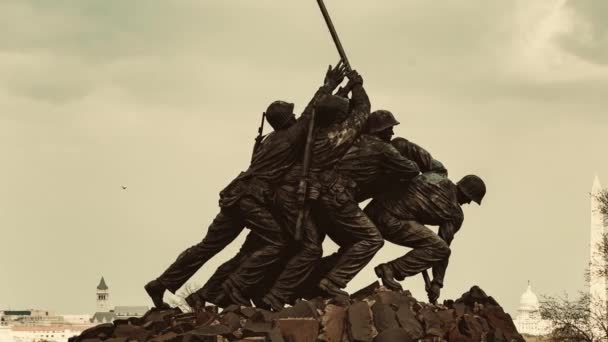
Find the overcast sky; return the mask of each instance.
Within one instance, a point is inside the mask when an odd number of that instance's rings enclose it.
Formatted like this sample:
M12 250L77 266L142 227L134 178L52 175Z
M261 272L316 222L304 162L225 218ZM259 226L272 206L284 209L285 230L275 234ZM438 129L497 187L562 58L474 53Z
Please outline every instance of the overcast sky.
M183 249L200 240L217 211L218 192L247 165L262 110L276 98L294 102L299 113L322 81L327 65L339 59L314 0L252 0L213 1L3 0L0 4L0 243L0 309L42 308L67 313L94 313L95 288L103 274L115 305L150 305L142 286L161 273ZM401 123L396 133L424 146L448 167L454 181L471 172L484 178L489 190L482 206L466 205L464 226L455 239L442 298L455 298L477 283L514 315L528 279L537 294L575 293L585 288L583 274L589 255L589 193L595 171L608 185L608 1L602 0L451 0L430 2L421 0L325 0L352 64L363 75L374 109L391 109ZM387 244L349 286L351 292L374 281L373 265L402 255L407 249ZM200 286L217 266L236 252L243 236L211 261L191 281ZM420 300L425 298L421 276L403 282ZM326 243L326 254L334 251L336 246Z

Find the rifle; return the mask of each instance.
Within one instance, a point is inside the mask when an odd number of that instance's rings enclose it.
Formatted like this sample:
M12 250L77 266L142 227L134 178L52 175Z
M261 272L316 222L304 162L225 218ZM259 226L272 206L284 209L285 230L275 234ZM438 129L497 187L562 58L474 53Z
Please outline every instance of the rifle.
M310 210L310 207L307 202L308 192L308 178L311 159L314 127L315 115L315 111L313 109L309 123L302 168L302 175L297 190L299 211L294 232L294 241L300 241L302 237L302 226L307 218ZM350 65L328 12L322 0L316 0L319 6L328 28L344 64L346 65L347 71L351 71Z
M255 137L255 141L253 149L251 161L253 161L254 156L260 145L264 137L263 134L264 125L265 121L265 113L264 111L262 117L260 126L258 129L258 134L256 138Z
M297 189L298 203L299 210L294 233L294 240L299 242L302 238L302 227L309 214L310 207L307 202L308 192L308 178L312 154L312 145L314 141L314 134L315 110L313 107L308 127L305 149L304 150L304 156L302 168L302 175Z

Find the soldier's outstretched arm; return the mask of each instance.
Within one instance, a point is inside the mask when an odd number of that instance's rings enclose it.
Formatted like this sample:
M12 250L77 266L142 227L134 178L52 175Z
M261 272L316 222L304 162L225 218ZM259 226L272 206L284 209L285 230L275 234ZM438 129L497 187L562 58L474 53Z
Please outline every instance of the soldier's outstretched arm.
M352 87L352 98L350 104L350 109L349 116L341 123L335 127L335 131L331 133L332 137L332 143L334 147L343 146L350 146L360 134L365 126L370 113L371 104L368 96L363 86L363 78L354 70L348 74L349 80L347 87Z
M352 88L351 111L353 116L357 114L362 115L369 114L371 108L371 104L368 96L363 86L363 78L359 75L357 71L354 70L348 75L349 79L349 83L348 87Z
M297 144L302 143L305 138L315 103L324 96L331 94L334 89L342 82L345 74L345 68L341 61L333 69L330 65L326 74L323 87L322 85L315 93L294 125L293 125L287 129L287 136L289 137L292 144Z
M388 172L388 173L396 175L400 181L408 181L412 179L417 176L420 172L418 164L411 160L405 157L401 154L391 145L387 144L388 145L384 152L384 156L382 159L382 168Z
M415 162L419 167L421 172L436 172L447 176L447 170L441 162L433 158L431 154L424 148L402 137L396 137L391 142L403 156Z
M461 223L450 221L443 224L439 227L438 235L450 246L456 232L460 229ZM432 283L442 288L444 284L444 279L447 268L449 261L449 257L433 265L432 269L433 277Z
M323 86L320 87L313 96L305 108L300 117L301 118L310 118L315 103L323 96L331 94L335 89L343 80L345 76L345 67L340 60L337 65L333 69L330 64L326 73Z

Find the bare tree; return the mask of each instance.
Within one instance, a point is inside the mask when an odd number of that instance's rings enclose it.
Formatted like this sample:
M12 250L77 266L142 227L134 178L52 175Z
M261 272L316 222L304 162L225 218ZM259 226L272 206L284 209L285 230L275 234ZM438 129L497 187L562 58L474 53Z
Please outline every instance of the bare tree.
M572 300L566 295L562 297L543 296L540 305L541 316L551 322L553 330L549 337L552 341L569 342L577 342L581 341L592 342L608 341L608 308L605 298L581 292L578 297ZM598 243L593 247L593 256L590 261L589 267L585 272L585 277L588 283L594 277L608 277L608 232L606 232ZM605 218L604 222L608 223L608 190L604 190L595 197L600 202L599 211Z
M596 199L600 202L600 206L599 211L606 217L608 217L608 189L603 189L600 193L596 195Z
M543 296L540 305L540 310L541 316L551 322L553 329L549 337L552 341L569 342L591 342L606 341L608 338L608 321L606 321L606 310L599 305L594 305L596 299L592 298L588 293L580 293L578 298L571 300L566 294L562 297Z
M590 269L594 270L594 276L603 277L608 277L608 231L603 234L601 241L596 244L594 253L596 256L590 262ZM605 189L595 196L599 203L598 211L604 218L604 222L608 227L608 189Z

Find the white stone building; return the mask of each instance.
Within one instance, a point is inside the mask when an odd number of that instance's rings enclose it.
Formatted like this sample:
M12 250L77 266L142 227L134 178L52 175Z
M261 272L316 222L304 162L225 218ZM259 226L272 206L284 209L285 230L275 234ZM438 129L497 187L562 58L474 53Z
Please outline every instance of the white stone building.
M515 324L519 333L537 336L549 334L550 330L550 324L548 321L541 319L539 308L540 308L538 299L536 295L532 290L530 283L528 283L528 286L525 292L520 296L520 304L517 315L514 321Z

